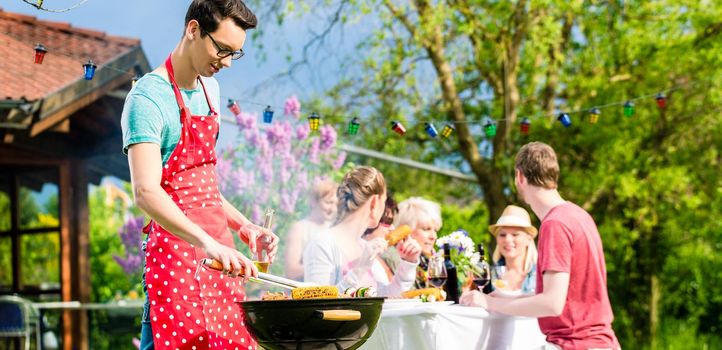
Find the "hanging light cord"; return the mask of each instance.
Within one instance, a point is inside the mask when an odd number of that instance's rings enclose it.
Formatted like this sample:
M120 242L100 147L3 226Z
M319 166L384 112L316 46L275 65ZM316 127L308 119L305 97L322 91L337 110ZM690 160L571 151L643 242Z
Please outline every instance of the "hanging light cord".
M89 0L82 0L74 5L68 8L57 10L45 8L41 5L43 5L43 0L32 1L28 0L21 0L24 2L30 5L31 5L39 10L41 10L49 12L58 13L67 12L76 8L82 5L88 1Z

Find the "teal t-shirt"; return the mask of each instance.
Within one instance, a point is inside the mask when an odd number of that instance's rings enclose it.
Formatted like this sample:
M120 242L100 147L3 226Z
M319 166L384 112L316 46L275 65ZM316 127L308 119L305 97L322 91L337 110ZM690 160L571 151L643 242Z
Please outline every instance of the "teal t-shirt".
M121 119L121 126L123 134L123 152L127 154L129 146L138 143L151 142L159 145L163 164L166 163L179 140L181 127L180 118L180 113L171 84L157 73L149 73L139 79L126 97ZM208 115L210 111L200 82L194 90L180 90L185 103L193 115ZM213 78L202 78L210 100L216 111L220 114L220 98L218 82Z

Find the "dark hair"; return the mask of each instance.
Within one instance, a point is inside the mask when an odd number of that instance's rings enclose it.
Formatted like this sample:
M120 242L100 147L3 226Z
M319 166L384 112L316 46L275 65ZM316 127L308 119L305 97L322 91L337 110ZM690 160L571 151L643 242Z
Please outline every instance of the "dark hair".
M226 18L232 18L235 23L244 30L255 28L257 24L257 19L254 13L246 6L242 0L193 0L186 13L185 22L186 27L191 20L197 20L201 29L201 35L216 31L220 22Z
M399 211L398 206L396 202L393 198L393 192L389 190L386 191L387 197L385 203L385 207L384 212L380 220L379 225L373 228L367 228L363 235L364 236L369 235L379 227L382 223L390 225L392 224L395 216Z

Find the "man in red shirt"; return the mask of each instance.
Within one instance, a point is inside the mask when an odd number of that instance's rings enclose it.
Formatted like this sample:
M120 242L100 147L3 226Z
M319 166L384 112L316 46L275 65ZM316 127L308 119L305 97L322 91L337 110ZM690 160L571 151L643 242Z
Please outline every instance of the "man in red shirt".
M559 167L554 149L542 142L531 142L521 148L516 157L515 185L522 200L531 206L537 217L542 218L538 243L537 294L533 296L511 299L486 295L476 291L466 292L461 299L462 304L482 307L488 310L517 316L538 317L541 330L547 337L550 349L576 350L599 349L619 349L620 345L611 327L613 315L607 292L606 268L601 239L594 221L585 210L573 203L563 200L557 189Z

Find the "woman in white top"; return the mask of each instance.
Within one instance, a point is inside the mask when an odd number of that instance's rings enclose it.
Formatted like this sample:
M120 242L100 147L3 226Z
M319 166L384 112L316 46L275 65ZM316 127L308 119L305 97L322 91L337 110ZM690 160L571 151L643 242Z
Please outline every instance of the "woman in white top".
M292 224L285 238L286 245L285 256L285 260L286 276L291 279L298 280L303 280L304 271L302 256L307 242L312 233L321 232L328 228L334 222L337 208L337 203L336 192L338 187L337 184L330 180L322 180L315 183L312 187L310 193L310 213L306 218Z
M376 168L363 166L355 168L345 175L337 191L338 207L337 222L323 234L315 235L307 244L304 254L304 281L324 285L336 285L342 293L348 288L376 287L380 296L398 296L403 291L410 289L414 281L416 267L421 250L417 242L409 239L398 243L396 247L402 260L392 280L386 285L377 283L371 273L376 257L388 247L387 241L382 236L366 242L361 238L367 228L377 226L384 211L386 196L386 187L383 175Z

